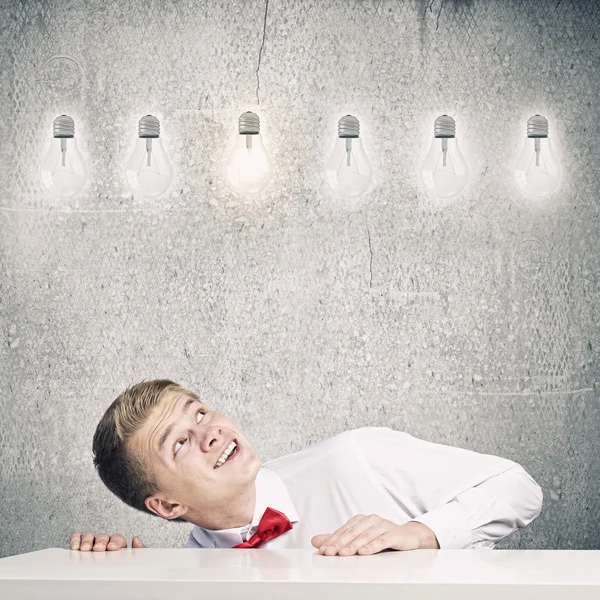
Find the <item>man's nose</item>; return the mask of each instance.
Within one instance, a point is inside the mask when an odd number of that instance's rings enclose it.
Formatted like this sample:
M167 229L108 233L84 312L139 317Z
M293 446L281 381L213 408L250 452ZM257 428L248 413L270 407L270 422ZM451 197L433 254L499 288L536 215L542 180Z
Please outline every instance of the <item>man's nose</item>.
M201 433L201 443L200 441L201 449L205 452L209 452L213 451L216 446L217 448L225 442L225 438L224 433L221 426L211 426L205 431Z

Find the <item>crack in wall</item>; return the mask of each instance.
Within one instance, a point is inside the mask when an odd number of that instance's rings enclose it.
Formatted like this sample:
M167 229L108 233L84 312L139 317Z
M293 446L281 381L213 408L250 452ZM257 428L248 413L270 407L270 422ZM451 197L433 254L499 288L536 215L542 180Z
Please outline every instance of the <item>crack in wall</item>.
M424 8L423 13L423 21L425 20L426 16L427 9L429 9L430 13L433 13L433 4L437 1L435 0L431 0L429 4ZM438 30L439 24L439 20L442 10L443 10L444 0L441 0L441 4L440 9L437 15L436 24L436 31Z
M439 20L442 10L443 10L444 0L441 0L441 5L440 10L438 13L436 23L436 31L438 30L439 24Z
M426 14L425 14L427 9L429 9L431 13L432 11L432 7L435 1L436 0L431 0L430 5L425 8L423 16L423 19L425 19Z
M265 12L263 26L263 37L260 49L259 50L258 64L256 69L257 87L256 93L257 97L257 104L260 105L259 92L260 87L259 72L260 66L263 48L264 48L266 33L266 29L268 10L269 0L266 0L265 5Z

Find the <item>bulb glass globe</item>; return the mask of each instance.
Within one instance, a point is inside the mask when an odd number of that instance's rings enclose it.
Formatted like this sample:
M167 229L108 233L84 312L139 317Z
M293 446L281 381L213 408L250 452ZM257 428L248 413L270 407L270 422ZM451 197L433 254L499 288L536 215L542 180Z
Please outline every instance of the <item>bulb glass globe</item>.
M360 196L368 189L372 181L372 168L359 137L337 137L334 149L326 164L326 177L329 185L336 195L347 198Z
M460 193L466 185L469 175L468 166L458 146L458 140L454 137L448 138L433 137L431 144L420 171L422 181L427 190L435 197L445 199L450 198Z
M58 197L69 197L79 193L84 186L87 178L87 171L75 137L52 137L49 150L42 162L40 173L42 185L52 195Z
M235 145L226 165L226 172L228 180L234 191L243 196L258 193L265 189L271 180L272 172L272 164L264 146L261 134L237 134Z
M526 137L521 151L515 165L515 177L517 185L523 194L529 198L538 199L547 197L556 191L560 183L562 174L560 165L553 149L549 138Z
M166 192L170 186L173 178L173 171L171 163L163 148L162 140L158 137L138 137L134 150L126 165L126 180L133 194L148 198L157 198Z

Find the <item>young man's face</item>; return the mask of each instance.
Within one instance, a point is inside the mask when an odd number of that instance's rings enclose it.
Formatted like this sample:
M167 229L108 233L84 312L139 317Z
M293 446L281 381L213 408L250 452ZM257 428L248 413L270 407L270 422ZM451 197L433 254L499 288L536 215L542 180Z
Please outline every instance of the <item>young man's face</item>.
M262 462L252 446L230 419L205 404L176 393L170 393L153 409L147 421L131 441L134 451L142 453L161 485L161 492L147 498L146 505L152 511L167 519L184 516L192 522L202 525L209 529L219 529L211 524L239 516L250 514L246 522L251 520L253 507L248 507L249 490L254 494L254 483ZM222 466L216 467L216 463L232 440L236 442L236 450ZM160 442L170 425L174 426L161 447Z

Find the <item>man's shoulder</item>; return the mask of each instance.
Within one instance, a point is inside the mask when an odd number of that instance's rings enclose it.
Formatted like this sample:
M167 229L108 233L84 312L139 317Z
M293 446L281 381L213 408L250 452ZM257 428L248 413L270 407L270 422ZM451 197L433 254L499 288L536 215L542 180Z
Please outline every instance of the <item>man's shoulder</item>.
M287 461L292 462L301 461L302 459L315 460L321 460L337 449L354 443L354 439L363 440L367 440L370 438L387 434L393 431L388 427L368 426L346 430L320 440L310 442L302 449L273 459L262 465L267 467Z
M365 437L381 435L394 431L391 428L382 426L363 426L341 432L323 441L325 442L331 440L343 440L347 438L358 437Z
M387 426L364 426L362 427L353 429L348 431L352 432L369 433L378 433L384 431L384 432L391 431L396 431Z
M396 439L393 435L402 435L387 427L377 427L371 426L351 429L343 431L308 444L301 450L275 458L263 463L263 467L278 474L287 485L302 482L305 475L313 484L319 478L330 481L356 467L357 462L364 458L369 462L369 458L381 451L388 449L391 441Z
M349 442L354 438L358 437L365 438L372 436L384 435L394 431L388 427L374 426L365 426L360 428L349 429L320 440L308 444L303 450L308 450L317 448L322 449L323 447L335 445L340 442L345 443Z

